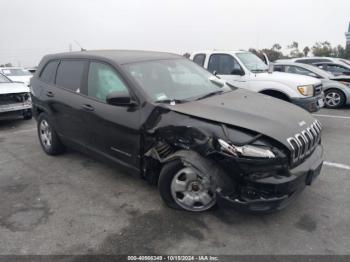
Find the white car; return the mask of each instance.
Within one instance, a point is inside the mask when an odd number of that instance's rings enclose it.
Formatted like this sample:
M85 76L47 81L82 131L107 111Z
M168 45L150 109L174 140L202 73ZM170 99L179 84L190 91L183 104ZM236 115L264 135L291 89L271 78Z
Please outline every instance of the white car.
M303 57L301 58L281 59L274 61L277 63L292 62L308 64L327 63L332 63L339 64L346 68L350 70L350 61L346 59L341 58L327 57Z
M246 89L275 97L295 104L311 112L317 111L324 106L324 95L322 91L322 84L320 80L311 77L291 74L278 72L269 72L268 67L262 60L251 52L243 51L216 51L201 51L192 53L190 57L191 60L210 71L229 83L237 87Z
M29 87L23 83L14 82L5 76L0 73L0 120L13 119L20 117L22 117L27 120L32 118L32 108L30 92Z
M336 76L317 67L312 65L302 63L284 62L280 62L278 63L274 63L274 70L276 71L309 76L317 78L321 80L323 86L323 90L325 94L325 101L326 107L331 108L339 108L346 104L350 105L350 76Z
M6 76L14 82L22 82L26 84L28 86L30 82L32 75L29 71L21 67L0 67L0 73Z

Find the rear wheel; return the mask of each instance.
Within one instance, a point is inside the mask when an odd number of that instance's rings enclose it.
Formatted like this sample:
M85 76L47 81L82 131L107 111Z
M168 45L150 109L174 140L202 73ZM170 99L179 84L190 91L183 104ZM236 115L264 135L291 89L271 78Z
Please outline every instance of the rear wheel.
M62 153L64 150L64 146L61 142L57 134L53 128L52 127L48 117L47 114L43 113L38 117L38 120L37 125L39 140L42 147L45 152L46 153L50 155L56 155Z
M338 108L344 105L345 101L345 97L343 93L339 90L335 89L330 89L332 90L326 90L325 93L325 101L326 107L331 108Z
M215 187L213 184L209 175L203 174L193 167L183 165L181 161L176 160L166 164L161 171L158 186L161 196L165 203L170 207L195 212L205 211L214 206L216 202Z

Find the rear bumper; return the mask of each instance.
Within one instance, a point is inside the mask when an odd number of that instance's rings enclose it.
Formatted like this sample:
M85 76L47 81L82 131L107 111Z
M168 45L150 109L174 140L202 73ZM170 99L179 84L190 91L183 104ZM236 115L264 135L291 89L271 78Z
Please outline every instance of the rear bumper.
M246 196L244 199L240 197L232 198L230 196L224 195L219 189L217 192L217 200L219 205L225 207L232 207L242 209L251 212L260 212L258 213L270 212L282 209L294 200L303 190L307 185L311 185L313 181L320 173L323 162L322 157L323 153L323 149L321 145L319 145L311 156L298 166L290 170L288 174L277 176L273 176L249 181L250 185L247 190L251 190L251 196L255 196L250 199ZM265 192L270 192L268 196L264 195Z
M305 98L291 98L291 102L301 107L310 112L315 112L319 110L323 107L324 107L324 95L323 93L317 96ZM321 103L319 102L322 101Z

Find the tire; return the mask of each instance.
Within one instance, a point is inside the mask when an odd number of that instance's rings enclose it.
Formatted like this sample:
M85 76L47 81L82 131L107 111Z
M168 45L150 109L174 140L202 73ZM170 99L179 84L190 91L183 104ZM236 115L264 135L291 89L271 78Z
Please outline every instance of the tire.
M60 154L64 151L65 147L64 146L60 140L59 137L52 127L51 123L47 114L45 113L41 113L38 118L37 124L38 136L42 148L46 154L51 155L56 155Z
M210 183L210 179L198 173L198 171L191 167L185 167L180 160L174 160L164 165L161 171L158 183L158 188L161 196L166 205L172 208L195 212L201 212L206 211L213 207L216 204L215 191ZM175 189L178 182L181 182L181 190L178 191ZM210 189L206 188L210 186ZM183 178L185 175L186 179Z
M325 91L325 104L327 108L331 108L333 109L342 107L345 103L345 96L342 91L341 91L337 89L330 89Z

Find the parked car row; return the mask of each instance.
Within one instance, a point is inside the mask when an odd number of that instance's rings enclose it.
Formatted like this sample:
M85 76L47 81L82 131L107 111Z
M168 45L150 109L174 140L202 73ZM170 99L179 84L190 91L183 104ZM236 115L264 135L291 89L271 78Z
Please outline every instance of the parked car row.
M242 88L267 95L293 103L311 112L317 111L324 106L324 96L322 90L322 84L320 80L306 76L299 76L277 72L269 72L268 67L262 60L251 52L241 51L201 51L192 53L190 57L193 61L236 87Z
M253 91L271 96L293 103L302 107L310 112L314 112L325 106L329 108L339 108L346 104L350 104L350 61L344 59L323 57L313 57L289 59L278 60L272 65L273 70L269 70L268 65L253 53L244 51L216 51L197 51L192 53L189 58L199 65L236 87L243 88ZM307 77L298 77L295 75L305 76Z
M305 57L305 58L283 59L275 61L278 62L294 62L315 65L326 71L327 71L335 75L349 75L350 73L350 61L345 59L328 57Z
M346 104L350 104L350 76L335 76L332 74L323 70L322 70L315 66L307 64L290 62L278 62L273 65L274 67L274 71L284 72L293 74L304 75L320 79L322 82L323 89L325 94L325 103L328 108L338 108Z
M323 149L321 141L322 124L301 107L313 112L322 107L321 81L315 78L278 72L269 73L265 65L249 52L197 52L191 57L196 63L178 55L166 53L142 51L85 51L44 56L31 81L33 114L37 121L38 137L44 152L50 155L56 155L64 152L65 147L72 147L118 164L158 186L161 197L168 206L194 212L208 210L217 203L255 212L268 212L284 208L308 185L321 173Z

